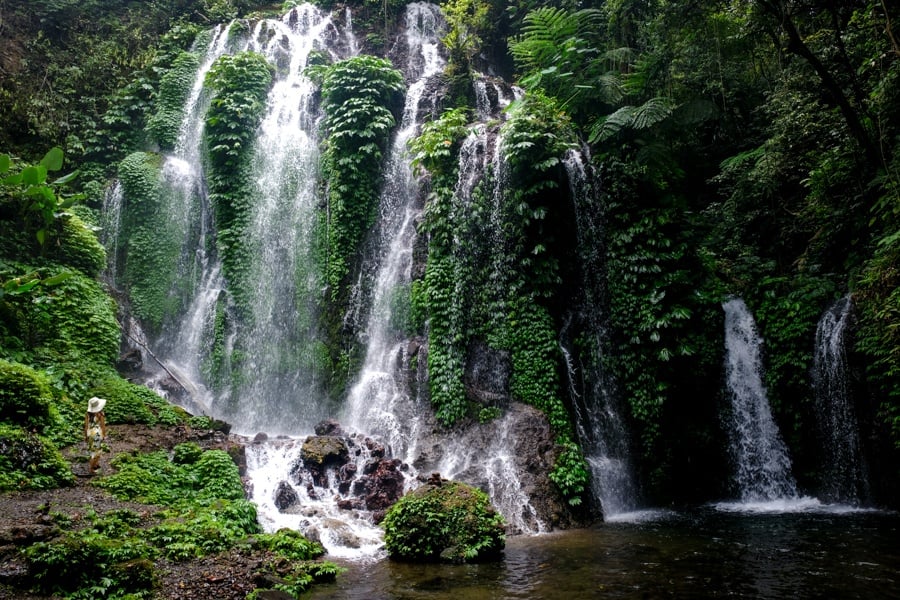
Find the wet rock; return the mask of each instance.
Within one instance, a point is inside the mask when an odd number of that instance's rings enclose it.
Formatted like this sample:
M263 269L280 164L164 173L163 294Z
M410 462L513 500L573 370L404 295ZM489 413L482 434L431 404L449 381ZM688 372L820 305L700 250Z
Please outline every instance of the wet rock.
M255 444L261 444L267 441L269 437L267 433L263 432L258 432L254 437L252 443Z
M292 486L286 481L281 481L276 489L274 501L275 506L281 511L283 511L295 505L299 502L299 496Z
M123 353L118 359L116 365L118 371L122 373L136 373L141 371L143 367L143 360L140 350L133 348Z
M401 461L397 459L379 459L368 462L365 469L366 476L362 478L362 493L366 509L371 511L382 512L386 510L396 502L403 494L405 478L400 469Z
M375 457L385 457L385 449L384 445L369 438L364 439L364 444L369 452L370 456Z
M331 518L329 519L324 519L322 523L323 527L329 531L332 541L340 546L348 548L361 548L361 541L358 536L354 533L349 525L341 520Z
M314 431L317 436L335 436L340 437L345 435L345 434L340 424L335 419L326 419L314 426Z
M511 359L509 353L505 351L495 350L482 341L476 340L469 345L466 366L463 376L466 395L468 399L485 407L499 407L506 406L509 402L508 388L511 369Z
M305 465L309 468L333 465L339 466L347 462L349 458L349 450L347 445L343 438L332 436L310 436L303 444L301 451L301 457Z

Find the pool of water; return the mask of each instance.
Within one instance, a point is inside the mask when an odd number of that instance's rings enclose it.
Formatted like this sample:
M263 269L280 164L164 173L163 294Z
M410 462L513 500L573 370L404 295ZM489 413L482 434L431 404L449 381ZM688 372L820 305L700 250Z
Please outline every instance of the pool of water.
M750 512L720 507L706 507L685 513L661 512L643 514L587 529L508 538L504 559L498 563L474 565L410 565L382 559L339 563L348 569L336 583L318 587L308 597L318 599L437 599L472 600L476 599L685 598L717 597L768 598L900 598L900 517L897 513L806 508L791 512L757 510Z

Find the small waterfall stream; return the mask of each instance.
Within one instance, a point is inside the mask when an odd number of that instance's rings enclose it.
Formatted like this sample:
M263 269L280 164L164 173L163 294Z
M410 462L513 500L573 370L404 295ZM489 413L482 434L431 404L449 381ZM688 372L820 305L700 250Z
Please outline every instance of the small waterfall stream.
M797 487L791 472L791 462L771 412L762 377L761 339L758 334L755 322L744 301L738 298L724 302L727 393L730 405L726 426L730 441L730 450L734 465L734 481L741 503L755 503L798 498Z
M583 299L579 317L591 342L590 357L576 363L567 334L568 326L563 328L561 346L567 365L570 397L574 408L576 430L591 472L593 497L599 502L605 520L624 518L636 510L638 493L631 463L628 432L610 381L603 368L602 349L606 334L602 311L602 299L605 277L602 252L603 246L603 225L594 195L596 183L590 175L583 152L572 150L567 153L564 162L575 207L579 254L581 261Z
M415 235L415 220L421 210L418 206L418 187L412 172L407 144L418 133L421 122L419 110L427 82L443 70L444 62L438 51L438 41L445 24L437 6L425 3L411 3L406 7L407 79L411 81L406 96L402 119L388 156L384 173L384 188L381 195L379 233L374 260L375 277L368 322L365 328L366 356L359 376L348 397L343 419L351 428L381 437L386 443L392 455L410 461L420 422L421 409L417 408L415 398L411 398L398 370L405 361L406 341L402 333L397 331L392 310L399 298L407 303L411 276L413 239Z
M852 303L849 297L843 297L824 312L817 326L813 368L813 380L815 392L816 410L822 444L822 467L823 471L822 496L825 501L858 505L868 496L868 485L862 453L856 414L849 391L846 350L846 335L852 316Z

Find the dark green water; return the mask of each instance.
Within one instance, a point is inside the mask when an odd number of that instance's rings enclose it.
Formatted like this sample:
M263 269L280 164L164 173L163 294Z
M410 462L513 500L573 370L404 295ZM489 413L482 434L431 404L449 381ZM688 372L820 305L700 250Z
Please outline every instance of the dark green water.
M336 583L321 587L307 597L317 599L437 599L470 600L478 599L685 598L731 597L746 598L900 598L900 514L884 512L764 514L726 513L706 508L690 513L673 514L651 521L632 523L604 523L590 529L508 539L504 560L496 564L451 566L441 565L406 565L384 560L361 563L342 563L349 569Z

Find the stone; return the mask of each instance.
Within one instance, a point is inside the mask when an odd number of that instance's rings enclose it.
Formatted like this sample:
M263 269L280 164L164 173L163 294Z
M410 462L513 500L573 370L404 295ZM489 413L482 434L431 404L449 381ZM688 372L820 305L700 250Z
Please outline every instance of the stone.
M317 436L344 436L345 434L340 424L335 419L326 419L315 425L314 431Z
M276 507L281 511L283 511L299 503L299 496L292 486L286 481L281 481L276 489L274 501Z
M349 450L347 444L342 438L333 436L311 436L305 440L301 449L301 457L307 468L322 467L333 465L339 466L347 462L349 458Z

